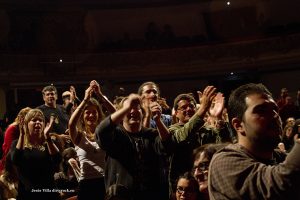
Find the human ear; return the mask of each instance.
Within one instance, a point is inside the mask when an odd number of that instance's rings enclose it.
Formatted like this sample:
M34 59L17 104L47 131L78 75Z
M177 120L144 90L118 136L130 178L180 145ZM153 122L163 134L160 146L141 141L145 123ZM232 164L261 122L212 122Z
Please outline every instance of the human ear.
M243 127L243 123L240 119L236 118L233 118L231 121L231 123L233 127L236 131L236 132L241 134L244 135L245 135L244 129Z

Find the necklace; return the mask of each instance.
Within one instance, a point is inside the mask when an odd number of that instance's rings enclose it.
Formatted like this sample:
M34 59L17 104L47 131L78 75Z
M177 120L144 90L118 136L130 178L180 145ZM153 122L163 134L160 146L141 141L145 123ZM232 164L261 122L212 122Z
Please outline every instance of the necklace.
M27 144L27 149L28 147L31 151L33 148L38 150L41 151L45 151L45 147L42 145L37 144L33 145L31 144Z

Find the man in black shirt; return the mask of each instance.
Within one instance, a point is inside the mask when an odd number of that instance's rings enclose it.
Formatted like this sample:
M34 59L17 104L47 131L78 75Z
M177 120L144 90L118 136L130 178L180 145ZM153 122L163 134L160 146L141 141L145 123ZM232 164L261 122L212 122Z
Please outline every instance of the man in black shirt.
M42 93L45 104L38 106L37 108L41 110L45 116L46 120L46 123L48 123L50 119L50 116L55 116L55 119L51 133L55 133L59 135L64 134L67 129L69 119L69 115L67 114L65 109L62 105L58 105L56 102L58 98L56 86L50 85L43 88Z

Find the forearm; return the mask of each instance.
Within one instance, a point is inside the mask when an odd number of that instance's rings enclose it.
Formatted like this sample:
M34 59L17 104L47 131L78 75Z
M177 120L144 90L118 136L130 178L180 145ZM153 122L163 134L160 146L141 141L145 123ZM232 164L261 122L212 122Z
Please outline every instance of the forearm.
M122 122L123 119L129 111L129 108L124 108L124 107L111 114L110 119L111 117L111 122L114 124L118 124Z
M151 118L149 114L146 114L144 118L143 119L143 126L149 128L150 126L150 122Z
M110 114L111 113L112 113L116 111L115 107L114 106L110 100L105 96L101 94L98 94L98 96L100 99L100 101Z
M24 146L24 134L20 134L19 137L16 147L18 149L23 150Z
M70 119L69 122L68 126L71 139L74 144L77 144L77 138L78 136L76 126L79 121L80 117L82 114L84 110L85 105L87 102L87 100L83 100L72 114Z
M46 141L48 149L50 155L53 155L59 153L59 149L58 148L54 143L51 138L52 137L48 137L47 139L46 137Z
M292 149L288 155L286 159L286 164L289 165L290 165L294 166L300 170L300 158L299 153L300 155L300 143L295 141L295 143Z
M162 141L164 141L168 139L171 135L169 131L162 121L161 122L161 118L159 118L156 120L155 121L159 135Z

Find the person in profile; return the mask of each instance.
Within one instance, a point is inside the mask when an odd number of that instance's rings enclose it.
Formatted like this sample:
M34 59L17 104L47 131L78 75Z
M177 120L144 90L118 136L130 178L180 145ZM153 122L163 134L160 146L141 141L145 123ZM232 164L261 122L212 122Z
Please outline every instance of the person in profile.
M279 109L269 90L262 84L249 83L241 86L234 90L230 95L228 103L228 108L229 120L237 134L238 143L234 144L230 144L216 153L211 160L208 173L209 186L209 194L210 200L229 199L300 199L299 187L300 181L300 139L294 138L295 142L294 146L288 154L284 156L275 151L282 135L282 123L278 113Z

